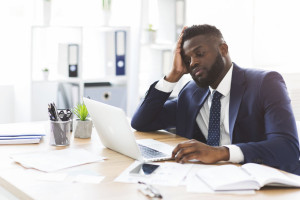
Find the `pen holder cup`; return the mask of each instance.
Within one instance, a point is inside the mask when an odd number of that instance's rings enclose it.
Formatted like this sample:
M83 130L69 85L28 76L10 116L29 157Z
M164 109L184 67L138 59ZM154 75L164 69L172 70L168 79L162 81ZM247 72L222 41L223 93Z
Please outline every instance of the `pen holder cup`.
M57 146L66 146L70 144L71 128L72 121L68 120L70 121L50 121L50 145Z

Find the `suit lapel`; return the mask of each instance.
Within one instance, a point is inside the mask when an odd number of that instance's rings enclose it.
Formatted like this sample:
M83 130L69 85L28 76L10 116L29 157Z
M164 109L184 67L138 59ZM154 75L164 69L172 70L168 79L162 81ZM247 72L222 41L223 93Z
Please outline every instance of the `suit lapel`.
M197 88L192 97L192 100L190 108L193 108L193 111L190 113L192 114L190 119L193 119L189 122L193 123L187 126L188 130L190 128L191 130L186 132L190 133L189 136L189 138L195 138L194 134L203 134L198 132L200 129L196 126L198 126L196 122L196 118L199 113L200 110L203 105L209 94L209 90L208 87L206 88Z
M245 80L244 71L234 63L233 64L233 71L231 85L230 97L229 114L229 130L231 141L232 142L233 142L232 137L233 139L233 131L237 116L241 102L245 89Z

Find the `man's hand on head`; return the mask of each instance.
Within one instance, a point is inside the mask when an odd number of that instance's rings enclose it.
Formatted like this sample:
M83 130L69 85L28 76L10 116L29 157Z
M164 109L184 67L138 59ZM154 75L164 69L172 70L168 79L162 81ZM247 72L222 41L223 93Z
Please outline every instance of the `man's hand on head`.
M178 39L174 53L173 66L170 73L165 77L165 80L169 82L178 82L183 75L187 73L187 70L182 59L181 54L181 50L182 38L184 31L187 27L186 25L182 30L182 31Z
M181 143L176 146L172 153L172 158L174 158L176 162L183 163L185 163L191 160L195 159L207 164L212 164L221 161L228 161L229 159L229 150L228 148L223 146L213 147L193 139L192 140L186 141Z

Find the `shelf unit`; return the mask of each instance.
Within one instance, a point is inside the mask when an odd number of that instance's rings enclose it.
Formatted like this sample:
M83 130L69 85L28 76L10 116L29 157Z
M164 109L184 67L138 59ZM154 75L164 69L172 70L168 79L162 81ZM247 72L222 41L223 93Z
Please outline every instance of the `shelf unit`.
M93 96L93 94L88 95L84 85L92 85L89 83L109 83L111 88L105 88L108 90L118 88L126 91L123 95L127 96L127 77L129 66L129 49L130 31L129 27L109 27L105 26L95 27L69 26L33 26L31 34L31 118L32 121L49 119L46 112L47 104L51 102L56 102L59 108L71 108L79 102L84 95ZM62 59L68 59L63 54L60 46L66 44L75 44L79 46L78 57L78 77L69 77L68 74L61 74L61 66ZM121 65L117 62L120 56L116 49L120 48L124 55L124 63ZM117 35L120 31L124 32L124 46L120 47L123 43L118 42ZM48 80L44 80L42 72L42 68L48 68L50 73ZM117 67L125 67L125 75L116 75ZM64 91L63 95L58 94L58 90ZM105 99L106 103L111 103L106 97ZM125 111L127 105L122 104ZM41 113L40 110L45 110L45 113ZM67 101L64 96L68 95ZM100 101L103 99L95 99ZM68 68L67 64L65 67Z

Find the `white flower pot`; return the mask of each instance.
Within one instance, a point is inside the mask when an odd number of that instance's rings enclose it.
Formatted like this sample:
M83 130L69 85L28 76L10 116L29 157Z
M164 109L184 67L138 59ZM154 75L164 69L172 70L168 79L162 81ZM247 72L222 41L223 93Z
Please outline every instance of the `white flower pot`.
M73 127L74 137L77 138L89 138L91 137L92 129L93 124L91 119L87 119L84 121L79 120L81 119L75 119L77 120L73 120Z
M147 44L152 44L156 42L156 31L149 31L145 30L144 33L144 42Z
M51 0L43 0L43 16L44 20L43 18L44 24L45 26L49 26L50 25L51 15Z
M109 26L110 25L111 15L111 11L109 10L103 10L103 17L102 15L103 19L103 25L105 26Z
M43 76L44 80L48 80L49 76L49 71L43 71Z

